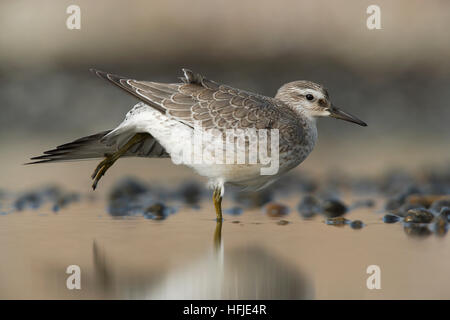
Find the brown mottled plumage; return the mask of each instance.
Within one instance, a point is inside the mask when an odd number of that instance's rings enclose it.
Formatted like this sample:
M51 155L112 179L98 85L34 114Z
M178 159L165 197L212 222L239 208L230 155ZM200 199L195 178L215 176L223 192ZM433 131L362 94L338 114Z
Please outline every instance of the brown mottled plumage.
M183 68L184 76L181 83L161 83L135 80L95 70L91 70L100 77L112 83L142 101L129 111L123 123L115 129L80 139L46 152L42 156L33 158L34 163L105 157L93 174L95 188L99 180L118 158L124 156L171 157L176 148L183 145L192 134L193 128L199 126L203 129L216 129L222 132L231 129L277 129L279 133L279 170L272 176L261 175L259 170L263 164L190 164L198 173L209 178L214 190L214 200L218 219L222 219L220 206L224 184L229 183L255 189L263 187L275 180L283 173L293 168L303 161L313 149L317 136L315 118L329 116L366 126L364 122L332 105L327 90L320 85L309 81L296 81L285 84L278 91L274 98L264 96L217 83ZM202 151L209 151L206 145Z

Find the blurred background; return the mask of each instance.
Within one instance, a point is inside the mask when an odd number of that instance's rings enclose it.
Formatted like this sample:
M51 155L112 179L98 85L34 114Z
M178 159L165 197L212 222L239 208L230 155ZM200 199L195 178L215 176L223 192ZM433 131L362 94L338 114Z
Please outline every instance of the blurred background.
M319 139L314 151L295 172L318 177L329 174L378 177L392 167L415 174L431 169L450 167L450 109L450 2L444 0L372 1L358 0L342 1L324 0L308 1L154 0L148 1L90 0L0 0L0 199L3 190L20 192L46 184L54 184L90 195L90 174L97 162L86 162L37 166L22 166L28 159L56 146L83 136L114 128L137 100L88 72L91 67L137 79L176 83L183 67L189 68L215 81L270 96L285 82L304 79L324 84L336 105L369 123L367 129L333 119L321 119L318 124ZM0 280L9 291L0 297L61 297L61 291L47 295L39 290L25 292L27 277L8 283L8 272L35 266L60 269L72 262L73 256L55 245L61 243L76 250L77 261L90 261L94 245L94 264L103 269L93 237L100 237L101 246L110 244L107 253L116 258L115 265L127 266L119 257L127 256L128 262L143 270L156 263L154 276L170 262L177 264L178 260L164 255L175 247L190 253L212 236L212 226L204 223L195 236L183 233L179 224L172 228L173 237L164 244L150 241L149 232L164 239L169 231L128 222L123 225L104 225L93 219L104 212L104 204L95 207L94 214L77 224L77 212L90 212L89 204L72 214L74 220L58 221L52 229L42 219L24 223L8 214L0 230L0 251L14 263L0 267ZM305 233L325 245L329 242L330 256L317 256L316 252L324 250L297 243L295 261L312 275L317 297L374 298L355 283L343 294L334 271L342 276L347 270L362 270L361 283L365 281L365 267L373 256L355 249L364 258L351 266L336 266L330 274L328 267L338 261L354 261L332 250L338 236L335 232L318 234L310 224L300 225ZM126 175L135 175L152 185L198 179L189 169L171 164L168 160L128 159L119 161L102 180L95 196L104 195L117 180ZM280 244L282 257L289 257L295 248L283 246L297 237L289 233L274 242L257 231L248 236L274 249ZM405 288L405 297L421 297L425 283L415 284L402 280L383 297L397 298L397 288ZM341 243L348 247L366 241L366 248L379 249L379 235L369 230L364 240L347 235ZM410 256L395 264L397 274L404 272L416 280L417 274L401 268L420 261L434 260L439 253L418 259L413 249ZM81 8L81 30L68 30L66 8L73 3ZM381 30L369 30L366 25L368 6L373 4L381 7ZM248 249L261 259L272 259L272 252ZM150 249L159 253L142 261L140 252ZM34 253L31 244L43 241L43 254ZM33 278L39 288L48 286L40 274ZM101 296L94 293L89 297L112 297L107 286ZM307 294L280 296L293 298L314 296L310 289ZM396 253L391 250L384 257L387 264ZM441 263L437 268L444 273L449 266ZM394 236L385 238L392 243L401 240ZM410 250L409 243L399 247L404 252ZM439 288L429 297L440 297ZM55 249L60 251L60 258L54 258ZM126 280L130 273L122 268ZM387 276L394 280L394 270ZM138 250L129 250L131 243ZM279 229L270 230L274 236Z
M342 170L367 169L368 162L377 170L390 165L413 167L419 164L444 162L449 159L450 81L450 40L447 33L450 28L450 4L446 1L376 1L381 9L381 30L369 30L366 25L368 1L257 1L129 1L19 1L0 1L0 102L2 113L0 120L0 140L4 157L17 148L29 148L25 158L14 160L23 162L42 151L39 147L57 144L116 126L136 100L97 78L87 70L92 67L118 74L147 80L176 82L182 67L188 67L216 81L272 96L283 83L300 79L308 79L325 85L337 105L357 115L369 124L369 128L359 128L347 123L326 119L319 122L319 142L315 151L305 165L314 170L328 158L324 166L338 163ZM75 3L81 7L81 30L69 30L66 26L66 7ZM356 160L348 167L347 155Z

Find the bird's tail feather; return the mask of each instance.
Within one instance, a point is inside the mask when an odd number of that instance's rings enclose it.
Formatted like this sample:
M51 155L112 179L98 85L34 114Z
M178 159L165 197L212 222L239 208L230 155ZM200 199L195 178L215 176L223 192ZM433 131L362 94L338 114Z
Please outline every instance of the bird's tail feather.
M109 146L101 141L102 138L112 130L108 130L95 134L80 138L72 142L61 145L51 150L45 151L43 155L31 158L32 161L25 164L32 164L52 162L68 161L101 158L115 151L115 146Z

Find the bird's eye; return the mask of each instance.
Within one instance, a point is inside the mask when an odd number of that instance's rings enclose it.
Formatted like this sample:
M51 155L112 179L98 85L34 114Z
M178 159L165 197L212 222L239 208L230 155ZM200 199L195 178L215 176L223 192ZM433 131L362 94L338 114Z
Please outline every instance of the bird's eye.
M315 97L311 94L307 94L306 97L306 99L312 101L314 98Z

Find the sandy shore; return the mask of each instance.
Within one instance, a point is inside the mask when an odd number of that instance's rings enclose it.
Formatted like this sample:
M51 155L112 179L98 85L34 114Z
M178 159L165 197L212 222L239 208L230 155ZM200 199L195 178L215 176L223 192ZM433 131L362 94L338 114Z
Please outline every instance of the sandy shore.
M141 217L114 219L105 212L105 201L100 200L75 204L55 214L45 207L37 211L28 211L1 216L0 245L4 263L0 266L1 298L195 298L252 298L379 299L431 298L440 299L450 297L450 279L446 276L450 265L449 240L445 237L412 238L407 235L400 224L391 225L383 224L380 214L374 213L375 209L358 209L346 215L348 219L361 219L366 225L363 229L353 230L349 226L337 227L326 225L321 216L309 221L303 220L294 209L283 219L291 223L284 225L277 224L278 219L269 218L258 209L250 210L239 216L226 215L222 230L222 251L215 252L213 243L215 224L212 205L204 202L201 210L183 209L163 221L148 220ZM82 272L82 290L67 290L65 269L72 264L80 265ZM378 265L381 269L381 290L369 290L366 285L367 275L366 268L370 265ZM282 202L294 208L298 201L295 197ZM229 284L232 278L240 281Z
M4 157L0 188L14 194L50 183L81 194L82 201L74 203L56 213L46 204L37 210L28 210L0 215L0 250L3 262L0 266L0 298L60 298L64 299L123 298L215 298L362 299L450 299L450 280L447 276L450 265L449 238L432 235L425 237L412 237L403 230L402 224L386 224L382 222L383 213L378 213L385 201L375 195L375 207L351 210L345 217L351 220L361 219L366 226L359 230L325 225L323 215L305 221L296 210L302 195L297 193L276 200L290 207L290 213L282 218L269 218L261 208L244 210L244 214L236 216L226 215L222 228L222 248L213 249L216 226L212 204L206 197L200 204L200 210L181 205L178 212L161 221L146 219L142 216L114 218L107 213L107 195L114 183L125 175L137 176L151 185L175 187L187 179L198 179L186 168L175 166L164 160L131 159L119 162L101 182L98 191L91 193L89 174L95 165L92 161L77 163L40 166L22 166L17 162L44 149L38 144L25 148L13 150ZM333 158L325 157L326 150L320 145L300 169L313 175L327 174L325 168L342 168L346 173L375 175L390 166L401 163L401 154L384 161L368 161L375 158L375 153L367 152L355 155L356 165L346 165L345 149ZM82 290L67 290L66 285L66 267L76 264L81 268ZM381 268L381 290L369 290L365 284L370 275L365 271L372 264ZM409 153L409 164L417 169L431 159L414 160L414 153ZM341 199L348 204L368 197L345 193ZM235 206L230 197L226 197L223 205L225 209ZM288 221L284 226L277 223L280 219Z

